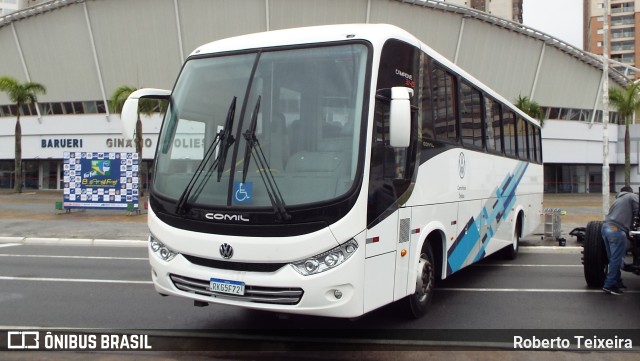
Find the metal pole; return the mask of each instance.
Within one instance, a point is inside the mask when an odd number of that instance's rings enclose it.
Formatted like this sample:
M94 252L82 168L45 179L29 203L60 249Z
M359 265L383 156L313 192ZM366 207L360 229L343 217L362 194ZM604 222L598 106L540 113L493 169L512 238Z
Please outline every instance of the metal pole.
M603 219L608 214L609 206L609 137L608 133L609 113L609 97L608 93L609 83L608 69L609 65L608 60L609 56L608 51L609 44L608 40L609 34L609 0L603 0L604 15L603 18L603 80L602 82L603 86L602 90L603 104L603 156L602 179L602 209Z

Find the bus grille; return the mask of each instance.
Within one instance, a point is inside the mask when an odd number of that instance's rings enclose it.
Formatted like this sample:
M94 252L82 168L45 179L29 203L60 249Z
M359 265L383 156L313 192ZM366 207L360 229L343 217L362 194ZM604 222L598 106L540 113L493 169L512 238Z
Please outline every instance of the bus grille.
M175 287L183 291L199 295L209 296L207 297L258 303L292 305L299 303L304 292L301 288L278 288L253 286L245 285L245 295L241 296L222 293L214 292L209 289L210 284L208 280L203 280L195 279L173 274L169 275Z
M206 267L220 269L237 271L256 272L274 272L285 266L287 263L251 263L237 262L223 261L205 258L183 254L183 255L190 263Z

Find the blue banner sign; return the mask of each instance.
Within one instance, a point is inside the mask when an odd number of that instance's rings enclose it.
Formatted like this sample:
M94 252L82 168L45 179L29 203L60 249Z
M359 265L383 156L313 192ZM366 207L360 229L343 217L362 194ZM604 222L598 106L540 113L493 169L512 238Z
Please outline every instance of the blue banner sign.
M139 207L139 161L137 153L123 152L64 152L63 168L64 176L64 184L63 207L68 208L95 208L118 209L127 209L131 203L136 211Z

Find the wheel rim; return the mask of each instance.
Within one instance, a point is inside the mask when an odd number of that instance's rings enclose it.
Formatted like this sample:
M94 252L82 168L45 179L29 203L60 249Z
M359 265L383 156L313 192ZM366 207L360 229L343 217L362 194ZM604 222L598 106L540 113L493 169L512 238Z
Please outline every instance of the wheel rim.
M431 264L427 258L426 260L426 255L422 254L420 258L418 270L416 288L416 292L417 300L422 303L427 299L429 291L432 285L431 276Z

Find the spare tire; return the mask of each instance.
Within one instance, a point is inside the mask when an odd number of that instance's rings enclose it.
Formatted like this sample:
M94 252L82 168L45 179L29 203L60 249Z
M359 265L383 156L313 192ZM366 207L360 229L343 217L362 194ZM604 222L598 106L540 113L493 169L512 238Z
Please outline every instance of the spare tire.
M588 286L594 288L601 288L604 284L608 268L608 259L603 239L602 238L601 232L603 221L592 221L587 224L584 240L582 253L583 253L582 261L584 270L584 276Z

